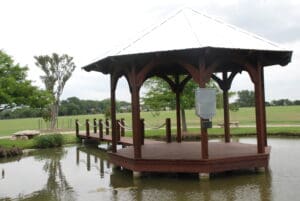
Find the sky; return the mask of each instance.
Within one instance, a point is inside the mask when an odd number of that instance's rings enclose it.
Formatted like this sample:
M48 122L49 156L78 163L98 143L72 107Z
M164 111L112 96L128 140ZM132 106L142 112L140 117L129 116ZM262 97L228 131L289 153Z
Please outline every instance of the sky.
M274 66L265 68L266 101L284 98L293 100L300 99L299 87L300 63L300 0L228 0L224 1L208 0L153 0L149 1L137 0L129 0L123 1L111 0L107 1L95 0L0 0L0 17L1 21L0 38L0 48L13 57L16 62L29 67L28 77L36 86L43 87L40 77L43 73L35 65L34 56L50 54L54 52L61 54L65 53L73 57L77 67L66 85L62 95L62 99L74 96L84 99L101 100L110 96L109 77L97 72L86 72L80 68L101 58L109 51L128 41L142 31L173 13L180 8L187 7L197 10L275 42L288 49L293 50L292 62L286 67ZM246 90L253 90L253 85L245 72L234 79L231 91ZM126 81L122 78L118 83L116 95L118 100L130 101L130 93ZM143 88L141 96L145 92Z

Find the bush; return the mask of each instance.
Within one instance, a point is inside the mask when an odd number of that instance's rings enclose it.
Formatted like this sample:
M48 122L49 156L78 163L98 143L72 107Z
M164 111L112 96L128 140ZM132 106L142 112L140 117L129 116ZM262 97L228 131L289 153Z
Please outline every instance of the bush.
M59 147L63 145L63 136L60 134L52 134L48 135L42 135L35 138L35 144L37 148L44 148Z

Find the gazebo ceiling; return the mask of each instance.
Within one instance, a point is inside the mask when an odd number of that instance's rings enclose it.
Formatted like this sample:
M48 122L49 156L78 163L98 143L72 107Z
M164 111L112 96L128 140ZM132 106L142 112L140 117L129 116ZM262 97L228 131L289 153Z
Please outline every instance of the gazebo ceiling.
M148 63L154 60L157 61L160 73L168 74L172 74L176 73L185 74L184 70L178 65L178 61L182 61L197 66L199 63L199 59L203 59L207 65L213 62L218 62L218 66L215 72L242 70L244 62L254 62L259 61L264 66L274 65L278 64L282 66L286 65L291 61L292 51L283 48L278 45L263 38L203 14L191 9L186 8L181 10L154 26L142 33L140 37L125 46L120 50L112 51L102 59L83 67L87 71L98 71L106 74L117 71L122 71L123 68L134 65L138 68L142 68Z

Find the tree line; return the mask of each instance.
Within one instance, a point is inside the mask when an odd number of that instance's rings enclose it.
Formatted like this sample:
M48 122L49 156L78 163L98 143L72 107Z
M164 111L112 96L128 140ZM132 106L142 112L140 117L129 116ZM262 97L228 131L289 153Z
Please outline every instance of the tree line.
M240 90L242 91L238 91L237 94L238 97L235 103L240 107L254 107L255 105L255 95L254 91L248 90ZM279 100L266 101L265 104L267 106L287 106L296 105L300 105L300 100L296 100L282 99L277 99Z
M59 116L79 115L92 114L104 114L108 117L110 114L110 99L105 99L100 101L92 100L82 100L76 97L71 97L61 101L59 105ZM34 108L26 106L22 106L24 107L20 107L0 112L0 119L8 119L23 118L27 118L42 117L44 111L38 108ZM116 110L118 113L127 112L131 112L131 104L125 101L116 101Z

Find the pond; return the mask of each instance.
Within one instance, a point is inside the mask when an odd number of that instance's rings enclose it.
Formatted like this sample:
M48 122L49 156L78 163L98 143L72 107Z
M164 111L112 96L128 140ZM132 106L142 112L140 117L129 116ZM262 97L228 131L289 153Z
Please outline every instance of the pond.
M162 201L175 200L179 201L190 200L222 200L226 201L249 200L277 200L279 201L300 199L300 139L279 139L273 138L268 141L272 147L269 172L264 173L244 172L239 172L219 174L215 175L210 181L199 181L196 175L188 174L147 174L139 179L133 179L130 171L114 169L112 169L112 165L107 162L106 154L100 151L95 148L82 146L71 146L58 149L39 150L31 152L27 155L19 158L0 159L0 200L71 200L83 200L87 201L98 200L133 200ZM243 138L238 141L249 143L256 143L255 138Z

